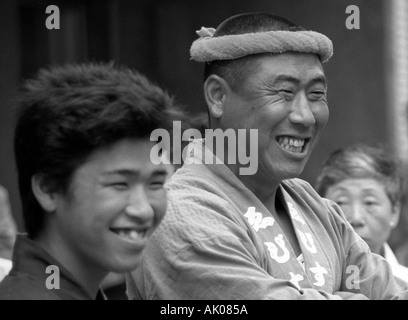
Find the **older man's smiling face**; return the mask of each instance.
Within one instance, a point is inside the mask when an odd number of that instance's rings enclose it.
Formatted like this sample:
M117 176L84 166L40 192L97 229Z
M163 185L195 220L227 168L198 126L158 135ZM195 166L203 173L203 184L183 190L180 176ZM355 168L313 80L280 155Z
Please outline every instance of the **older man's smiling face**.
M223 130L228 128L241 129L258 129L259 140L258 172L250 179L263 180L278 184L284 179L297 177L301 174L311 154L313 148L319 139L328 120L329 113L327 102L327 85L322 66L317 56L313 54L293 53L283 54L264 54L254 57L254 68L249 72L241 86L240 92L231 92L226 98L223 115L220 124Z

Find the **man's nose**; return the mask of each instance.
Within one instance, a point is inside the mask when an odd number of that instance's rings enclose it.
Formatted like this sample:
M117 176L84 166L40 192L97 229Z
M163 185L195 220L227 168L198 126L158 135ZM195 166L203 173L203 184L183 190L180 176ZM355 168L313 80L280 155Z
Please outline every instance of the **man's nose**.
M315 117L311 109L309 101L305 93L299 93L293 101L292 109L289 115L289 118L292 123L301 124L307 127L314 125L316 121Z
M139 187L132 191L129 197L128 205L127 205L125 210L127 215L132 218L137 219L145 223L150 221L154 219L154 211L151 205L148 197L143 187Z
M364 208L356 204L357 205L353 205L347 210L349 211L347 214L349 218L350 222L351 225L355 228L362 227L365 225L366 221Z

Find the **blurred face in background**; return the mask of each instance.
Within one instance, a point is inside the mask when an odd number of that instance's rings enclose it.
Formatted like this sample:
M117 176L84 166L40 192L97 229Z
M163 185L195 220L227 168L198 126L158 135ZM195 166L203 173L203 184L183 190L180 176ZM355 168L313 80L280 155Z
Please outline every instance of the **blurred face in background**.
M372 252L379 254L383 254L383 246L387 241L392 230L398 223L400 211L399 205L393 205L387 193L383 183L373 178L350 178L341 181L329 187L326 192L325 197L337 203L343 211L347 219L356 231L368 244Z

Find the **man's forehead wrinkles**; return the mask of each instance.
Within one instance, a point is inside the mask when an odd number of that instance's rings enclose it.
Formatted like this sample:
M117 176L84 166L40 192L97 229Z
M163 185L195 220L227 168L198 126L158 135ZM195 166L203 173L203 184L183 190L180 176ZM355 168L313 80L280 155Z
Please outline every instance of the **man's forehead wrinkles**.
M293 75L285 74L280 74L278 75L273 77L273 81L274 83L285 82L290 82L295 84L299 84L301 81L302 80L298 77Z
M271 77L267 82L271 83L273 85L277 85L281 83L290 83L296 85L302 85L300 84L309 85L316 84L320 83L326 86L327 86L327 80L323 73L318 73L314 74L306 77L299 75L286 74L282 74L271 76Z

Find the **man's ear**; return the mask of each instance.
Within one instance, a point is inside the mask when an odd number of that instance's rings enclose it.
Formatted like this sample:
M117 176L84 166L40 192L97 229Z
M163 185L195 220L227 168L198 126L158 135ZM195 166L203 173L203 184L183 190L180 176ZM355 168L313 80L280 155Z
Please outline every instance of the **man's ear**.
M43 209L47 212L53 212L57 209L56 193L51 191L50 190L46 185L43 175L37 174L31 177L31 185L33 193L35 197Z
M401 208L401 204L402 203L398 202L397 203L393 205L392 210L392 216L390 220L390 225L393 230L398 224L400 218Z
M204 83L204 94L208 107L209 112L211 117L216 118L220 118L224 111L224 105L226 98L227 93L229 93L230 89L228 83L222 78L214 74L213 74L208 77Z

